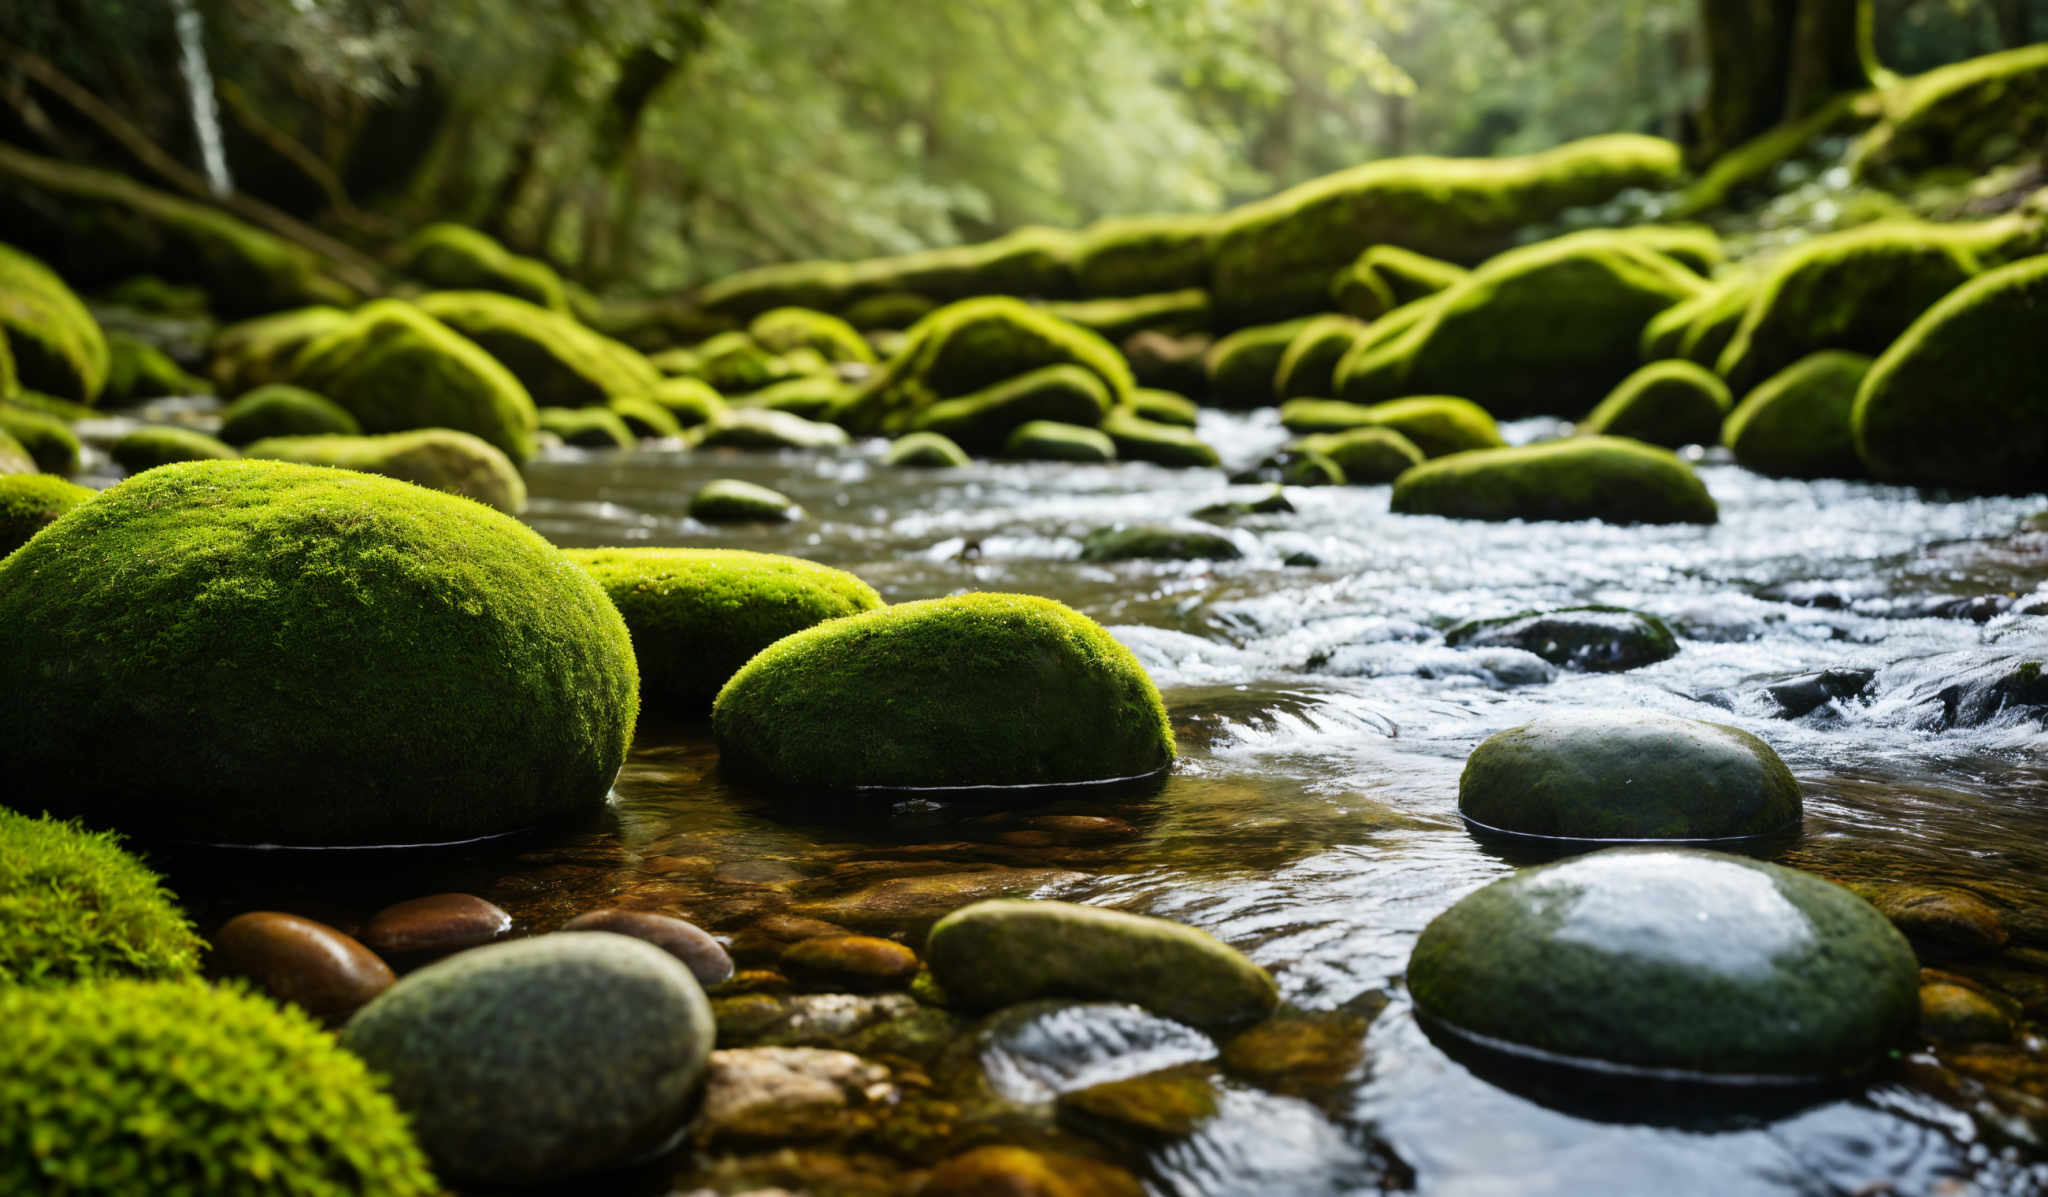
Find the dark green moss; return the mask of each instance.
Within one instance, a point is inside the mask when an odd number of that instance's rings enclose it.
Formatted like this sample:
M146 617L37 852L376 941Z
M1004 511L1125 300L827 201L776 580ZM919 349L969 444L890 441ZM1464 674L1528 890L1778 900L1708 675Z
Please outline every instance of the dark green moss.
M1281 407L1283 426L1299 434L1342 432L1357 428L1380 427L1399 432L1427 457L1438 457L1450 454L1505 446L1496 422L1480 405L1453 396L1413 396L1370 405L1331 400L1293 400Z
M1140 332L1149 331L1178 335L1206 331L1211 322L1211 301L1207 291L1197 287L1168 292L1137 296L1058 302L1044 305L1047 312L1118 342Z
M90 489L43 473L0 473L0 557L4 557L19 548L44 527L98 493Z
M712 338L691 349L688 376L700 378L725 396L754 391L794 376L795 372L781 360L759 345L746 332L728 332ZM684 364L679 360L663 363L671 367Z
M538 414L540 430L558 436L563 443L575 447L601 449L626 449L634 447L636 437L618 414L607 407L574 408L568 407L542 407Z
M0 336L7 341L13 364L13 372L20 386L83 403L92 403L105 385L110 365L108 346L97 322L71 289L40 260L8 245L0 244Z
M1218 222L1214 216L1190 215L1100 220L1082 233L1073 253L1073 272L1080 295L1095 297L1139 296L1205 286L1209 278L1213 241Z
M1134 407L1115 407L1101 421L1100 429L1113 443L1117 457L1123 460L1149 462L1157 465L1180 468L1213 468L1220 465L1220 459L1215 449L1200 439L1191 428L1163 423L1143 417Z
M743 271L715 282L698 293L698 301L706 311L744 321L772 309L791 306L824 311L840 310L853 296L853 280L848 264L834 261L808 261L767 266Z
M0 928L0 990L9 986L56 987L100 977L167 979L197 976L201 941L156 874L121 847L118 836L51 819L30 817L0 807Z
M325 435L268 438L249 444L243 452L249 458L340 468L389 477L437 491L464 496L511 515L518 515L525 507L528 492L516 466L495 447L474 436L449 429L423 429L377 436Z
M1109 526L1094 530L1083 539L1081 560L1098 563L1137 560L1160 561L1223 561L1240 559L1244 554L1229 537L1200 527L1190 528L1151 524Z
M108 407L134 404L152 397L209 395L214 389L210 382L187 372L162 350L125 333L116 332L108 335L109 367L106 384L97 402Z
M662 406L683 428L692 428L715 420L726 412L727 405L715 389L696 378L670 378L658 383L650 394L651 399Z
M137 474L165 464L190 461L231 459L240 456L235 449L208 435L186 428L163 425L149 425L125 433L110 446L109 452L114 461L130 474Z
M1865 472L1854 441L1852 417L1857 392L1874 362L1868 357L1842 351L1825 351L1802 359L1760 384L1723 423L1722 439L1742 466L1761 473L1793 477L1863 477Z
M1644 326L1639 345L1640 356L1647 361L1681 358L1712 369L1739 328L1746 313L1761 284L1753 275L1742 275L1716 283L1709 288L1658 313Z
M24 474L39 474L36 463L25 448L5 431L0 431L0 477Z
M1677 639L1664 621L1650 614L1613 606L1582 606L1545 611L1529 611L1505 617L1468 621L1446 631L1445 642L1452 647L1511 647L1527 651L1561 667L1594 672L1614 672L1637 668L1674 657L1679 651Z
M1196 403L1182 395L1160 389L1140 387L1134 391L1125 409L1135 415L1151 422L1192 429L1197 426L1199 409Z
M1282 401L1300 398L1326 398L1336 393L1335 374L1338 364L1369 327L1363 321L1350 316L1331 315L1314 318L1302 325L1275 365L1274 392Z
M1460 453L1424 463L1402 475L1393 488L1392 511L1486 520L1602 520L1612 523L1716 523L1717 505L1692 470L1668 450L1617 438L1587 437L1527 446Z
M1345 483L1351 485L1371 485L1389 483L1425 459L1425 455L1413 441L1395 428L1381 425L1368 425L1339 432L1311 434L1288 445L1291 452L1322 457L1334 463L1341 471Z
M220 439L231 445L245 445L264 438L333 435L358 436L362 427L346 410L321 396L301 388L279 383L257 388L237 398L223 413Z
M1122 351L1138 385L1190 397L1199 397L1207 391L1207 376L1204 360L1214 340L1206 334L1175 336L1151 331L1134 334L1122 343Z
M803 517L802 509L785 495L769 488L735 479L713 479L702 484L692 495L688 509L691 518L706 523L774 523L791 521Z
M658 371L636 350L593 332L569 317L493 291L441 292L419 298L417 308L479 345L518 379L534 402L543 406L586 407L603 405L615 398L647 395L662 380Z
M1097 425L1111 406L1111 393L1098 374L1074 364L1059 364L1033 370L962 397L935 402L921 409L911 422L915 429L942 433L972 453L990 453L1003 445L1014 430L1031 421L1045 420L1086 427Z
M1032 420L1016 427L1005 439L1001 452L1002 457L1023 460L1040 460L1098 464L1113 461L1117 457L1112 439L1098 429L1049 420Z
M1684 360L1667 360L1648 364L1627 377L1576 427L1577 434L1619 436L1667 447L1717 443L1722 425L1733 403L1727 385L1704 367Z
M0 402L0 432L9 436L30 454L38 470L48 474L69 475L75 473L79 466L81 444L78 437L62 419L8 402Z
M895 439L885 457L884 464L895 468L960 468L971 464L971 458L959 445L943 435L933 432L911 432Z
M940 305L928 297L908 292L896 291L873 294L855 301L841 313L842 319L853 328L864 333L877 330L904 330L910 328Z
M210 314L210 302L203 289L194 286L174 284L153 276L137 275L122 280L100 291L96 298L100 302L157 316L202 317Z
M1810 115L1783 123L1717 157L1685 191L1670 215L1678 219L1692 219L1723 210L1732 199L1770 191L1770 178L1782 164L1811 150L1817 140L1830 133L1868 123L1868 118L1857 114L1861 93L1847 93L1837 96Z
M783 307L766 312L750 321L748 332L755 342L771 354L786 354L800 348L810 348L832 363L854 362L872 364L877 360L872 349L856 329L846 321L826 313L797 307Z
M511 253L491 237L475 229L449 223L437 223L420 230L399 247L394 257L401 272L434 288L459 291L479 290L500 293L564 314L571 309L561 277L543 261Z
M349 326L350 315L335 307L316 306L268 315L228 325L215 334L211 346L210 376L224 394L238 394L285 379L297 354L309 343Z

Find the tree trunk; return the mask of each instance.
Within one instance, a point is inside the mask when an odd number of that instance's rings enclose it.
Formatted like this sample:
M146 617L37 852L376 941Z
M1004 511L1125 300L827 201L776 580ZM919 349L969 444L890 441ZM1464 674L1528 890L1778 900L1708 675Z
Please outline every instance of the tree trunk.
M1701 143L1696 152L1701 162L1711 159L1785 121L1811 114L1840 92L1869 87L1875 67L1872 43L1872 0L1701 0L1702 25L1710 75L1707 99L1699 119Z

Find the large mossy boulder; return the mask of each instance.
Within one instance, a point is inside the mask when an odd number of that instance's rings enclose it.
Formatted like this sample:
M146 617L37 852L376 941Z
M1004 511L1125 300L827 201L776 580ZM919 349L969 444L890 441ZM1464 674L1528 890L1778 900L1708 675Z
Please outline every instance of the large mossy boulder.
M552 311L566 313L570 307L567 293L559 275L543 261L513 253L488 235L472 228L445 222L427 226L402 243L394 255L399 271L436 289L452 291L488 291L508 295Z
M1168 292L1137 296L1054 302L1045 304L1043 310L1062 319L1089 329L1114 342L1120 342L1141 332L1154 331L1170 335L1185 335L1207 331L1212 321L1211 297L1205 289L1195 287Z
M1418 301L1380 321L1348 353L1336 370L1337 397L1351 402L1375 402L1423 392L1466 396L1499 417L1545 414L1581 417L1636 367L1642 330L1653 316L1701 291L1706 284L1678 262L1621 234L1574 235L1504 253L1432 298Z
M785 638L759 653L729 681L714 704L713 722L723 767L745 781L796 791L1013 786L1083 783L1154 774L1174 760L1173 739L1158 692L1133 655L1097 624L1058 602L1020 595L978 593L903 604L834 620Z
M943 434L971 453L990 454L1003 446L1013 431L1032 421L1052 421L1091 428L1102 420L1112 404L1111 390L1099 374L1074 364L1059 364L1033 370L961 397L932 403L918 411L911 422L912 429Z
M1466 276L1466 268L1393 245L1378 245L1368 248L1335 277L1331 285L1331 298L1342 311L1361 320L1373 320L1389 310L1444 290Z
M1733 403L1728 386L1704 367L1682 359L1653 362L1630 374L1577 425L1577 434L1618 436L1672 448L1695 444L1717 444L1722 425Z
M79 468L82 443L69 424L55 416L0 400L0 432L10 437L28 452L41 472L60 475L75 474Z
M1291 344L1315 322L1298 320L1242 329L1214 342L1203 359L1207 375L1206 401L1215 406L1234 409L1247 409L1273 405L1280 400L1276 381L1283 360Z
M223 412L219 438L230 445L243 446L266 438L339 435L360 436L363 429L350 412L316 393L286 384L272 384L259 387L236 398Z
M822 355L828 362L874 364L877 357L865 339L846 321L826 313L795 307L784 307L765 312L751 320L747 332L754 342L770 353L780 355L800 349L810 349Z
M313 306L252 318L222 327L215 335L210 346L209 376L223 394L239 394L286 379L298 354L311 342L349 326L350 314L336 307Z
M1614 524L1713 523L1719 518L1716 503L1692 469L1668 450L1619 438L1589 437L1517 447L1460 453L1426 462L1401 476L1393 488L1392 511L1486 520L1602 520Z
M47 474L22 472L0 474L0 558L11 554L43 528L96 494L93 490Z
M1767 835L1791 830L1802 816L1800 785L1767 743L1740 729L1641 710L1580 710L1553 713L1487 738L1469 757L1460 781L1459 810L1465 818L1486 831L1553 839L1588 840L1712 840Z
M165 464L205 460L228 460L239 456L238 451L217 439L193 429L169 425L146 425L124 433L109 446L109 454L115 463L130 474L136 474Z
M215 389L209 381L189 373L161 349L125 332L112 332L107 335L109 362L107 381L97 401L104 407L131 405L153 398L208 395Z
M627 622L638 659L643 703L694 717L707 716L720 688L755 654L781 638L829 620L882 607L880 595L854 575L792 557L734 550L635 547L567 550L568 557L595 576Z
M416 301L419 309L483 348L516 376L536 405L572 407L601 406L614 398L648 395L661 381L661 375L637 350L588 329L569 316L553 312L518 299L486 291L432 293Z
M1239 325L1303 315L1325 307L1333 276L1373 245L1394 245L1455 263L1470 264L1510 247L1519 230L1551 220L1567 209L1602 202L1629 188L1666 186L1676 181L1682 169L1678 147L1661 139L1623 134L1583 140L1524 157L1489 159L1394 158L1378 161L1305 183L1263 201L1236 209L1223 220L1216 240L1211 284L1225 319Z
M1346 485L1372 485L1390 483L1411 468L1422 463L1427 457L1414 442L1394 428L1382 426L1364 426L1341 432L1313 434L1299 439L1287 446L1289 452L1325 458L1341 469Z
M2041 490L2048 475L2048 356L2038 350L2048 308L2048 254L2022 260L1983 275L1944 298L1910 327L1874 364L1858 392L1851 421L1858 453L1872 474L1881 480L1921 485L2021 492Z
M1271 1013L1278 1003L1278 989L1268 972L1204 931L1162 919L1064 902L998 899L971 904L938 921L929 934L924 956L949 1000L972 1009L995 1009L1037 999L1056 998L1129 1002L1191 1026L1216 1031L1255 1022Z
M696 295L702 309L714 315L744 321L775 308L796 307L825 311L839 311L857 297L849 265L838 261L816 260L769 265L735 273L708 285Z
M370 303L353 314L345 324L311 341L297 354L285 380L325 396L349 411L369 434L428 427L447 427L482 437L517 463L533 456L538 419L531 396L517 378L485 350L412 305L389 300Z
M1484 408L1469 400L1450 396L1414 396L1367 405L1335 400L1295 399L1281 408L1282 424L1296 434L1338 433L1363 428L1387 428L1402 434L1428 458L1470 451L1506 447L1496 421Z
M110 366L109 347L97 321L64 281L39 260L11 246L0 244L0 337L5 339L19 386L80 403L93 403L106 383Z
M1217 218L1201 214L1102 220L1088 227L1080 236L1072 253L1072 269L1079 294L1091 297L1125 297L1177 291L1207 286Z
M183 981L104 980L62 989L0 988L0 1025L7 1027L7 1049L0 1052L0 1190L12 1193L204 1193L218 1197L358 1193L424 1197L443 1192L399 1110L373 1072L304 1014L244 991Z
M1733 1079L1829 1080L1864 1070L1911 1030L1917 1011L1917 963L1906 941L1879 912L1847 890L1802 872L1736 856L1672 848L1618 848L1518 872L1464 898L1425 927L1408 962L1407 986L1426 1019L1492 1045L1599 1067Z
M243 453L248 458L347 469L392 478L441 492L463 496L514 516L524 510L528 491L516 466L500 451L478 437L448 429L421 429L377 436L321 435L265 438L245 446Z
M1830 350L1805 357L1754 388L1723 424L1722 439L1743 467L1764 474L1803 478L1864 476L1865 470L1856 448L1852 424L1856 396L1874 361L1851 352Z
M1042 226L1025 226L986 242L927 250L852 263L849 276L852 287L858 292L907 291L949 301L982 296L1012 296L1057 299L1074 295L1071 259L1077 235L1070 231Z
M201 941L156 874L122 847L116 835L0 808L0 933L0 991L12 986L57 987L99 977L170 979L197 976Z
M492 1184L535 1184L626 1163L664 1148L682 1128L715 1038L711 1011L698 982L684 963L652 943L604 931L567 931L466 951L406 976L355 1014L342 1031L341 1045L388 1078L390 1090L443 1179Z
M1668 659L1678 653L1678 641L1666 623L1654 615L1614 606L1582 606L1468 621L1448 630L1444 639L1451 647L1512 648L1526 651L1560 667L1595 672L1625 671Z
M208 843L333 845L444 842L509 832L600 806L623 759L637 713L637 674L626 627L600 586L527 528L476 503L373 475L272 462L236 461L169 465L129 480L77 508L0 563L0 676L36 681L0 689L0 752L10 764L9 804L35 801L107 826Z

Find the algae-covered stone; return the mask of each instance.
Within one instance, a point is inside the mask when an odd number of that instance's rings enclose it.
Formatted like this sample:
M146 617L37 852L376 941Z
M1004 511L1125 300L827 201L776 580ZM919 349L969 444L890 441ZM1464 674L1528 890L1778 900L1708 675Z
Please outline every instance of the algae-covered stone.
M265 438L334 435L355 436L361 434L361 425L344 408L306 389L285 384L272 384L257 388L237 398L223 413L220 439L231 445L246 445Z
M1603 520L1610 523L1716 523L1717 505L1693 470L1668 450L1618 438L1589 437L1517 447L1460 453L1426 462L1402 475L1393 488L1392 511L1487 520Z
M1074 293L1070 261L1076 235L1070 231L1043 226L1024 226L986 242L926 250L854 263L849 270L853 287L865 291L905 290L948 301L981 296L1065 297Z
M1276 364L1274 378L1274 392L1282 401L1305 397L1327 397L1335 394L1335 372L1339 363L1368 328L1365 322L1350 316L1329 315L1315 318L1302 325Z
M1288 448L1297 453L1322 457L1334 463L1342 473L1345 485L1372 485L1392 482L1403 473L1425 460L1425 455L1414 442L1392 427L1369 425L1341 432L1313 434L1293 442Z
M0 401L0 433L9 436L31 456L37 469L44 473L68 475L76 472L80 464L81 442L66 422L52 415Z
M845 430L837 425L803 418L793 413L761 409L728 406L725 410L692 430L691 439L694 446L759 450L839 448L851 440Z
M1004 445L1013 431L1032 421L1052 421L1089 428L1100 422L1112 402L1109 388L1096 373L1070 363L1036 369L960 398L939 401L921 409L911 422L914 429L942 433L971 452L989 453Z
M649 394L661 381L660 373L636 350L588 329L573 318L511 297L487 291L439 292L419 298L417 308L483 348L516 377L537 405L581 407L602 405L615 398Z
M1138 560L1185 561L1213 561L1236 560L1243 556L1242 550L1228 537L1205 528L1187 528L1153 524L1104 526L1091 532L1083 539L1081 558L1086 561L1103 562Z
M561 277L543 261L512 253L488 235L468 227L450 223L436 223L418 231L395 252L399 271L432 287L449 290L481 290L504 294L556 312L568 312L569 304Z
M110 364L108 347L103 332L83 303L56 274L34 256L0 243L0 338L4 338L13 361L13 372L20 386L82 403L93 403L106 383Z
M1713 369L1740 327L1763 282L1754 272L1716 281L1709 288L1656 314L1644 325L1639 342L1639 353L1645 361L1681 358Z
M424 429L378 436L326 435L267 438L244 447L244 457L348 469L397 479L434 490L464 496L511 515L517 515L526 507L527 489L517 467L501 452L478 437L448 429Z
M783 307L764 312L749 323L748 332L754 342L770 353L780 355L802 348L814 350L833 363L853 362L871 364L877 361L873 350L852 324L826 313L797 307Z
M828 620L881 607L882 602L875 590L851 574L791 557L733 550L636 547L568 550L567 556L594 576L617 606L633 636L644 702L695 716L706 715L721 686L756 653L783 637Z
M688 509L691 518L706 523L771 523L792 521L802 517L803 510L786 495L766 487L736 479L713 479L702 484L692 495Z
M1003 443L1001 455L1011 459L1059 461L1079 463L1103 463L1116 460L1115 444L1108 435L1096 429L1052 420L1032 420L1013 429Z
M611 933L576 931L508 942L464 952L408 975L353 1016L342 1033L342 1045L389 1079L390 1091L442 1177L454 1181L528 1184L553 1180L633 1160L663 1148L681 1129L715 1038L711 1012L698 982L685 964L647 942Z
M657 383L649 394L652 401L661 405L683 428L693 428L715 421L728 410L726 403L716 390L702 380L693 378L669 378Z
M1219 456L1214 448L1199 438L1191 428L1164 423L1141 416L1134 407L1118 407L1110 410L1100 423L1100 431L1112 441L1118 458L1131 461L1142 461L1174 468L1213 468L1220 464Z
M569 407L542 407L537 412L538 428L559 438L563 443L573 447L599 449L630 449L635 443L635 435L619 414L606 407L575 408Z
M97 402L109 407L133 404L157 397L206 395L214 391L211 383L187 372L162 350L123 332L108 333L109 366L106 385Z
M625 625L599 586L526 527L478 504L369 474L269 462L210 461L167 466L133 478L78 507L0 564L0 675L38 678L36 686L0 689L0 752L10 764L9 801L37 800L104 825L214 843L387 844L448 841L506 832L601 805L624 756L636 713L637 674Z
M1188 396L1199 396L1206 392L1207 376L1204 360L1214 340L1206 333L1175 336L1155 331L1136 333L1121 344L1121 350L1138 385Z
M884 460L885 465L898 468L960 468L971 464L971 457L955 442L937 432L920 432L907 433L893 441Z
M0 1024L7 1028L7 1050L0 1053L0 1190L12 1193L204 1193L221 1197L330 1193L375 1193L398 1197L429 1197L442 1191L399 1111L371 1070L301 1013L238 989L190 982L121 979L56 989L0 988Z
M208 373L224 394L239 394L286 379L298 353L315 340L346 327L351 315L335 307L316 306L262 316L225 326L216 333L210 345L211 362Z
M1015 1146L981 1146L946 1160L933 1168L920 1193L921 1197L1107 1197L1143 1197L1145 1189L1135 1177L1121 1168L1089 1157L1035 1151Z
M832 375L813 375L794 378L773 384L739 398L736 403L764 410L784 411L811 420L828 420L850 396L851 389Z
M1619 848L1522 871L1467 896L1424 928L1409 961L1406 981L1419 1009L1429 1018L1494 1045L1612 1066L1722 1077L1829 1078L1862 1070L1909 1030L1917 1013L1916 962L1905 940L1882 916L1848 891L1805 873L1736 856L1669 848Z
M1858 393L1851 421L1858 452L1871 473L1881 480L1926 485L2021 492L2040 490L2048 476L2048 356L2036 350L2048 305L2048 254L2022 260L1980 276L1937 303L1875 362Z
M191 429L165 425L151 425L132 430L119 437L109 448L110 457L132 475L169 463L203 460L224 460L240 456L236 450L215 438Z
M1760 473L1792 477L1862 477L1865 472L1856 448L1851 419L1857 394L1873 363L1869 357L1831 349L1803 358L1756 387L1723 423L1722 440L1733 451L1738 463Z
M1762 835L1783 831L1796 824L1803 808L1799 785L1767 743L1739 729L1640 710L1576 710L1551 714L1488 738L1470 755L1460 782L1460 812L1485 830L1551 838L1595 840L1699 840Z
M1576 427L1577 434L1618 436L1672 448L1690 444L1715 444L1733 401L1727 385L1705 368L1685 360L1668 360L1648 364L1627 377Z
M1186 334L1206 331L1211 323L1211 298L1203 288L1189 288L1159 294L1050 303L1044 306L1047 312L1118 342L1144 331L1154 331L1167 334Z
M1342 311L1362 320L1372 320L1394 308L1437 293L1459 281L1468 273L1463 267L1392 245L1376 245L1364 250L1352 264L1337 274L1331 285L1331 298Z
M1573 669L1601 672L1625 671L1667 659L1678 654L1678 641L1664 621L1650 614L1612 606L1585 606L1469 621L1447 631L1446 643L1454 647L1517 648L1534 654L1553 664Z
M0 473L0 558L10 554L59 517L95 495L93 490L47 474L23 472L19 473Z
M118 836L47 818L35 818L0 808L0 929L0 991L12 986L57 987L99 977L166 979L197 976L201 941L156 874L120 846Z
M1138 296L1205 286L1209 280L1212 243L1218 220L1202 214L1114 219L1096 222L1083 232L1073 251L1073 271L1080 293L1089 296Z
M1449 396L1413 396L1369 405L1333 400L1298 399L1289 402L1280 409L1283 426L1298 434L1330 433L1370 427L1389 428L1401 434L1427 457L1438 457L1467 451L1506 447L1495 419L1473 401Z
M902 291L876 293L856 300L840 313L844 322L863 333L881 330L906 330L938 307L938 302L926 296Z
M637 439L673 439L683 437L684 426L665 406L650 398L633 396L614 399L609 405L610 409Z
M1151 774L1172 763L1175 747L1158 692L1133 655L1096 623L1058 603L1023 595L969 594L898 605L834 620L784 638L751 659L721 691L712 715L723 768L746 780L801 790L843 791L866 787L955 787L1078 783Z
M1198 424L1199 408L1194 401L1176 393L1156 388L1140 387L1134 390L1125 409L1135 415L1148 421L1193 429Z
M515 376L483 349L412 305L386 299L360 307L344 324L310 342L297 355L285 380L326 396L353 414L366 433L383 433L427 427L454 428L483 438L515 461L524 461L534 453L537 417L531 397Z
M1268 972L1204 931L1160 919L1062 902L1001 899L977 903L954 912L932 928L924 956L950 999L967 1008L995 1008L1047 997L1126 1001L1201 1029L1219 1029L1256 1021L1277 1006L1278 990Z
M1206 354L1205 365L1208 375L1207 402L1225 408L1245 409L1271 405L1281 399L1275 383L1283 358L1296 339L1312 322L1298 320L1243 329L1215 341Z

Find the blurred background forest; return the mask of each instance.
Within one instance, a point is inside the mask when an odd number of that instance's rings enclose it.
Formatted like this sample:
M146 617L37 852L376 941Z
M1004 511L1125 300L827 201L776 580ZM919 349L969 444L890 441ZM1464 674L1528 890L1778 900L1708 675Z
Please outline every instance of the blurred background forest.
M209 156L195 136L193 79L211 76L222 135L213 182L310 220L356 243L374 243L435 219L470 223L599 287L648 292L692 284L760 263L819 257L858 258L978 240L1030 223L1074 227L1107 215L1211 211L1387 154L1514 154L1593 134L1627 129L1694 142L1709 59L1700 0L305 0L27 0L0 11L0 138L42 153L123 163L157 146L197 174ZM2048 0L1876 0L1875 51L1884 67L1906 74L2048 36Z

